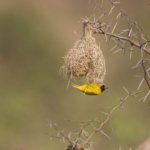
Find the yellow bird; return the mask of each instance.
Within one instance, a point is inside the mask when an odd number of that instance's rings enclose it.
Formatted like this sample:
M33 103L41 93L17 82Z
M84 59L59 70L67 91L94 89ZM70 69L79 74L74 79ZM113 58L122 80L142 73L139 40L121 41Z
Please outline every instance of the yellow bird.
M97 85L93 84L89 84L86 80L86 84L81 86L80 86L73 84L72 85L73 87L79 89L79 90L87 95L98 95L106 89L108 88L106 87L102 84Z

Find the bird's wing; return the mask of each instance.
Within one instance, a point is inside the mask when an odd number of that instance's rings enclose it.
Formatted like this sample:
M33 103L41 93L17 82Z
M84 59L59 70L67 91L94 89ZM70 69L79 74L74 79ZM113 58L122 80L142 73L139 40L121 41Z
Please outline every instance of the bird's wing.
M89 84L87 80L85 83L88 84Z
M97 88L97 85L93 84L88 85L91 86L89 87L94 89Z
M87 88L93 90L95 89L95 87L90 85L88 85Z

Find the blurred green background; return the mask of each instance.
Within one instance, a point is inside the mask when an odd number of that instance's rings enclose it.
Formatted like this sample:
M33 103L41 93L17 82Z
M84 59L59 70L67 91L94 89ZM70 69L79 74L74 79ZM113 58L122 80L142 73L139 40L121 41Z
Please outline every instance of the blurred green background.
M140 58L138 49L133 54L132 60L129 60L129 53L120 52L115 54L109 51L114 43L106 43L105 39L103 35L97 35L97 42L100 42L103 53L106 60L107 72L105 80L105 85L110 88L99 96L92 97L84 95L71 87L67 88L68 81L59 75L59 70L63 63L63 58L67 52L80 37L82 33L82 24L77 22L86 16L89 17L95 13L98 18L101 14L101 10L97 8L93 10L95 6L92 2L89 5L87 1L73 0L53 0L4 0L0 0L0 101L0 150L18 150L22 148L24 150L51 150L64 149L67 144L61 143L58 139L54 139L50 142L50 137L44 134L45 133L56 135L58 133L48 126L49 121L57 124L62 131L64 129L66 135L72 130L72 136L79 131L80 125L75 123L71 124L64 121L66 119L82 121L100 117L103 121L106 116L101 113L106 106L111 106L111 101L115 104L119 104L117 98L126 96L123 85L130 91L136 90L141 79L132 77L135 75L143 75L142 69L131 69L137 63ZM148 138L150 134L150 109L145 109L148 107L149 97L144 103L138 100L147 93L138 95L136 98L129 98L125 103L125 112L121 107L116 111L113 116L119 116L111 122L115 132L114 134L109 125L104 126L103 130L110 136L111 140L99 133L91 140L95 142L93 146L96 149L112 150L119 149L119 145L127 149L131 147L134 149ZM150 36L149 28L150 26L150 18L149 20L150 10L144 7L148 5L148 1L135 0L126 0L121 6L133 20L137 21L146 31L148 36ZM110 4L105 1L104 3L107 13L110 9ZM85 78L77 80L76 84L84 84ZM121 22L118 26L119 30L121 27ZM75 36L74 31L79 35ZM141 89L145 87L143 85Z

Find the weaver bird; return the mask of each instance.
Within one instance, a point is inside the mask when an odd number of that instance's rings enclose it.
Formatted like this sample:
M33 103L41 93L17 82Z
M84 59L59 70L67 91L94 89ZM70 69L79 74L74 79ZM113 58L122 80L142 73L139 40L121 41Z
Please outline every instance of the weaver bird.
M108 88L106 87L102 84L97 85L93 84L89 84L86 80L86 84L81 86L80 86L73 84L72 85L73 87L79 89L79 90L87 95L98 95L106 89Z

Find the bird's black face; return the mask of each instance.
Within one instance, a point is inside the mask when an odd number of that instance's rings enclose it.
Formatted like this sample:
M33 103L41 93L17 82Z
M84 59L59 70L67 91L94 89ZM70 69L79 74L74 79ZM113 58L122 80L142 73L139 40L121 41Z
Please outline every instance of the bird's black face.
M106 89L108 88L103 85L99 88L101 88L102 92Z

